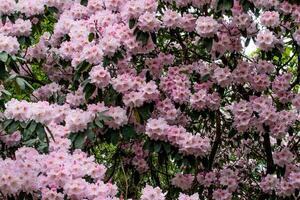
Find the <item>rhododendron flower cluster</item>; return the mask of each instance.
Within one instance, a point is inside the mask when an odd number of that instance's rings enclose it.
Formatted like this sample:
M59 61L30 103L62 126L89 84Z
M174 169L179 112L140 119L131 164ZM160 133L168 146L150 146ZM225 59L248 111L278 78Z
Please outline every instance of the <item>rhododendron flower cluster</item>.
M192 200L207 199L211 200L250 199L300 199L300 92L300 3L295 0L121 0L0 0L0 199L75 200Z
M169 142L173 145L179 148L179 151L187 155L193 155L202 157L207 154L211 147L209 141L209 139L198 134L194 135L186 131L183 127L179 126L169 126L164 118L159 118L157 119L151 119L147 122L146 129L146 133L151 139L156 140L168 141Z

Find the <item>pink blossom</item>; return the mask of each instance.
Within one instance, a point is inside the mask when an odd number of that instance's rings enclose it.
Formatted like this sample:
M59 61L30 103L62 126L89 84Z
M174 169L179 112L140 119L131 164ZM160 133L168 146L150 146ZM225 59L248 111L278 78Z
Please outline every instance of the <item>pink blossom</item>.
M214 36L214 35L217 31L219 27L217 21L212 18L207 16L208 17L199 17L196 22L196 32L202 37L204 37L209 38Z
M163 193L161 189L158 187L153 188L152 186L146 185L145 188L143 188L141 197L139 198L142 200L151 200L149 199L156 200L165 200L165 197L166 193Z

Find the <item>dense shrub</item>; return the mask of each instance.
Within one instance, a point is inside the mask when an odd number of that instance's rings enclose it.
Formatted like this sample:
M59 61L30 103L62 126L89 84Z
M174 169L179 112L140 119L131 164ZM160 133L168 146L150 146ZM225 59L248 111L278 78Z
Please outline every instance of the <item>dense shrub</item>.
M300 96L299 92L300 72L300 8L299 1L262 0L55 0L0 0L0 103L1 119L0 142L0 199L40 199L47 200L74 199L104 200L125 199L157 200L172 199L187 200L210 199L218 200L241 199L298 199L300 184L299 148L300 144Z

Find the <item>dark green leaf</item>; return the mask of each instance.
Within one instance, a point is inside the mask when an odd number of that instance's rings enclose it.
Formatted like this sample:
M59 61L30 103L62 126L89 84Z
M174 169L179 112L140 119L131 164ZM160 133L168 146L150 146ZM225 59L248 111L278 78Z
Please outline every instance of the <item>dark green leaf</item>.
M134 19L130 19L129 22L129 28L131 29L135 26L136 22L136 20Z
M28 122L21 122L20 125L23 129L27 128L27 127L30 123L30 121L26 121Z
M95 36L94 33L90 33L88 36L89 43L90 42L92 42L93 41Z
M12 133L18 130L18 129L20 122L16 121L14 121L14 122L10 124L7 128L7 132L10 133Z
M167 154L171 152L171 148L170 144L166 143L163 144L164 149Z
M141 31L137 31L136 39L142 43L142 45L146 45L148 42L149 37L150 37L149 33Z
M247 38L245 43L245 47L248 47L251 40L251 38Z
M33 147L36 143L38 141L35 137L34 139L30 139L24 142L23 142L26 146L31 147Z
M5 52L0 52L0 60L5 63L6 63L6 62L8 58L8 54Z
M110 133L112 134L111 135L110 139L112 144L115 145L117 144L119 139L119 135L118 132L114 131Z
M14 120L12 119L10 119L3 122L3 129L7 129L7 128L10 124L14 122Z
M35 121L31 121L30 125L27 130L31 133L33 133L35 130L37 126L37 123Z
M96 138L95 135L95 134L92 129L88 129L86 132L87 137L90 141L94 142Z
M48 147L49 147L47 143L40 143L38 147L37 146L38 151L45 153L49 152L48 151Z
M39 140L43 142L45 141L47 136L44 128L42 124L38 124L36 130Z
M154 145L154 152L159 153L161 149L161 143L160 142L156 142Z
M82 149L84 147L85 139L86 135L83 133L78 133L77 132L76 137L74 141L74 148L78 149Z
M122 129L122 134L125 140L129 140L135 137L136 135L136 133L133 127L134 126L132 126L126 125L128 126L124 126Z
M96 119L95 122L95 123L99 128L103 128L104 126L102 122L100 120Z
M86 101L87 100L92 96L96 89L96 86L92 84L89 83L88 82L84 88L85 96Z

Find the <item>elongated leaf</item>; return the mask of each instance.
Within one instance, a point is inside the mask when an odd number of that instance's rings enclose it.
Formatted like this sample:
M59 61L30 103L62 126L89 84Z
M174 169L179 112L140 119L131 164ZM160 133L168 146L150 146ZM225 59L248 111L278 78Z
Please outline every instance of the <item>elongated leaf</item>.
M25 90L25 84L24 79L17 77L16 80L17 85L18 85L21 90Z
M81 133L78 133L74 141L74 148L78 149L82 149L84 146L85 140L85 136L86 138L85 134Z
M0 60L5 63L8 59L8 54L5 52L0 52Z

